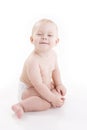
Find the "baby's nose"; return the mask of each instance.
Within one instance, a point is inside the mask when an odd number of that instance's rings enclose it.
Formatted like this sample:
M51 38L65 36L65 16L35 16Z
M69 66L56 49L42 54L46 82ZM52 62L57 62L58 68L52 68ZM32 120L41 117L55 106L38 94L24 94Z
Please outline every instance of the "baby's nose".
M47 39L47 35L43 35L42 38L43 39Z

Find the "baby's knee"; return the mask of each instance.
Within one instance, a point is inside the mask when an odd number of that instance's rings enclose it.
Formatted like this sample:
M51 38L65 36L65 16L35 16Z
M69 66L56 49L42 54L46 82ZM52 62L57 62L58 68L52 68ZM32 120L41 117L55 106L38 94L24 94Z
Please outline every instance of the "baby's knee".
M46 101L45 103L44 101L44 108L46 109L50 109L51 108L51 104Z
M51 104L49 102L47 105L48 110L50 107L51 109Z

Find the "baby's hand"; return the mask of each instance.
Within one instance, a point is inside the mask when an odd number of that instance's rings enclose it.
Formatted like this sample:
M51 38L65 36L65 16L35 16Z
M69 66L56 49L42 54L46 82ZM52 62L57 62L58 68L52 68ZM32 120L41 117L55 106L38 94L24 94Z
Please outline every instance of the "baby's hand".
M59 94L60 95L55 95L55 97L53 101L52 100L52 105L54 108L57 107L61 107L64 103L64 97L63 96Z
M58 92L59 93L63 96L65 96L66 92L66 88L61 84L60 83L57 87L56 85L56 89Z

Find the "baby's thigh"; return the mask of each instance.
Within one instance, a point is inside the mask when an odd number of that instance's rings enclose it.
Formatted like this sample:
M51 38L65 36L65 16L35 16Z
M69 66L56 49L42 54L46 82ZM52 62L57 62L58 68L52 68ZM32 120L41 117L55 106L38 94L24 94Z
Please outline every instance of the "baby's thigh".
M32 96L40 96L40 94L32 87L28 88L27 88L23 91L22 95L22 99L24 99L28 98Z

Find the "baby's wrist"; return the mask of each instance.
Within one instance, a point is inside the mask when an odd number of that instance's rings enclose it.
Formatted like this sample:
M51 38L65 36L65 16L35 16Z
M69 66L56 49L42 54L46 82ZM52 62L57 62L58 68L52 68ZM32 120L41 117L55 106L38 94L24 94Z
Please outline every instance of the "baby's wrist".
M64 86L62 85L64 84L60 83L56 85L56 88L60 86Z

